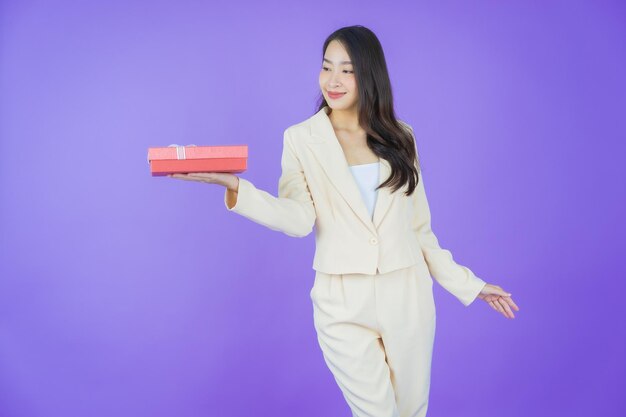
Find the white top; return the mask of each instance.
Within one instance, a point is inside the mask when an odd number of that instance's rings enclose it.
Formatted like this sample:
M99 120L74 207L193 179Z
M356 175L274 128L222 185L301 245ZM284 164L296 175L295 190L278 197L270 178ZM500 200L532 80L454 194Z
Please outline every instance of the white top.
M366 206L372 219L377 196L377 190L374 189L379 185L379 176L380 162L376 162L372 163L349 166L354 177L359 188Z

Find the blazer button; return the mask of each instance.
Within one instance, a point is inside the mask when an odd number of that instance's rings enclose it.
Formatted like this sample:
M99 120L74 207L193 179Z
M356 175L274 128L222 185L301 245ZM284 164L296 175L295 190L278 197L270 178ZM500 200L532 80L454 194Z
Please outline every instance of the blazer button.
M370 240L370 244L375 245L379 242L378 241L376 238L372 237Z

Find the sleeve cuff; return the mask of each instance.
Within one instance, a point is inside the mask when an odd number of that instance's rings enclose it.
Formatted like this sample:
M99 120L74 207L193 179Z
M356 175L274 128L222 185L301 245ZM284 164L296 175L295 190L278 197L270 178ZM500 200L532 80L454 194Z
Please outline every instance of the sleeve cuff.
M472 304L478 297L478 296L486 284L487 283L483 280L477 277L475 277L472 284L472 288L470 293L468 299L464 300L463 303L466 307Z

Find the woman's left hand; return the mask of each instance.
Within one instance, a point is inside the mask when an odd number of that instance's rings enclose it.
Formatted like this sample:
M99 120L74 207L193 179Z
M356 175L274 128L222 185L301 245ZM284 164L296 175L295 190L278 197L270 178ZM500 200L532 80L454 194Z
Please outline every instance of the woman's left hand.
M495 310L500 312L507 318L514 318L514 315L511 309L511 307L517 311L519 311L519 307L514 302L511 297L511 293L506 292L499 286L490 284L486 284L478 295L478 297L486 302Z

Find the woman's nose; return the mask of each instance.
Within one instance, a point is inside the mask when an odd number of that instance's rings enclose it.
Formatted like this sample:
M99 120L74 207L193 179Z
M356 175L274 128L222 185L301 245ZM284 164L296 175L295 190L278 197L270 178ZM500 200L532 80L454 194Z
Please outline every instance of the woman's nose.
M329 85L332 87L339 85L339 80L340 74L335 71L333 71L330 73L330 77L328 81Z

